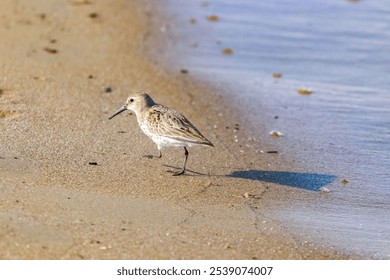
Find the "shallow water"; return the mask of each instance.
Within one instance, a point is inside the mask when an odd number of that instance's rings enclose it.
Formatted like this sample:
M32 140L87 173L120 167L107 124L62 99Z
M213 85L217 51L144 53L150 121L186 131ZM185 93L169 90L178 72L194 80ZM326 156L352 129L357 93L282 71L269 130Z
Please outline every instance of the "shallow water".
M324 240L332 246L350 253L360 254L369 258L390 258L390 48L390 2L386 0L369 1L303 0L264 1L244 0L181 1L179 6L177 1L165 1L165 12L174 20L161 27L162 32L173 31L184 39L182 44L173 46L165 55L169 59L178 62L175 67L188 69L190 74L215 82L226 85L244 100L249 108L252 127L261 122L269 130L279 130L286 136L274 141L275 148L295 159L296 170L310 170L311 175L306 178L299 172L276 173L254 172L250 174L254 179L279 183L283 185L315 191L324 186L331 190L329 199L313 202L297 202L277 212L278 218L288 223L291 230ZM309 95L301 95L296 92L300 88L310 88L314 92ZM207 20L208 15L218 15L218 21ZM282 73L282 77L278 79L271 77L274 72ZM345 186L338 182L345 177L350 182ZM225 48L233 49L233 54L223 54ZM264 139L265 135L256 135Z

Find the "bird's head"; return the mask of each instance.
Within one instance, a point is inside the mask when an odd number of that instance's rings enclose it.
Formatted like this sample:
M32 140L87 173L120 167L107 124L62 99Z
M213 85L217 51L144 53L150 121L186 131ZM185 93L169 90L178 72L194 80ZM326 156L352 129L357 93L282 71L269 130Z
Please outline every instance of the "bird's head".
M153 100L147 93L141 92L136 92L129 96L124 106L117 110L113 115L108 118L111 119L123 112L127 110L131 110L137 114L141 112L143 110L152 106L156 104Z

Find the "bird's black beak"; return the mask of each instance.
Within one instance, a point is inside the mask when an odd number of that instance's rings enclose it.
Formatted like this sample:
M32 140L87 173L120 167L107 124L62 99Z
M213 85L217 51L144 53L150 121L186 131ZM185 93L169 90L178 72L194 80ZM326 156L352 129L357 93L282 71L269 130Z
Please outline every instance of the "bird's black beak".
M127 108L128 107L124 106L122 107L118 110L111 116L109 117L109 121L110 120L121 113L127 110Z

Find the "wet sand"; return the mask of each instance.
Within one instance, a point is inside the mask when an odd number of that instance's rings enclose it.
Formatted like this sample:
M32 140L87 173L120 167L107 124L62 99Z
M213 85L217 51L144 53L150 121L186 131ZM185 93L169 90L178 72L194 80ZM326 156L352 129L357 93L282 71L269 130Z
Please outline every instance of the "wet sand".
M162 69L150 58L150 52L158 52L164 45L150 45L151 37L156 35L151 20L156 14L140 1L68 1L64 0L16 1L7 0L0 3L1 64L0 69L0 202L0 259L335 259L356 258L335 250L324 241L320 244L309 236L292 234L285 225L272 216L269 209L293 203L296 198L316 200L327 199L319 193L285 186L293 186L295 179L275 171L269 171L269 165L288 167L290 163L272 153L256 154L259 143L248 138L248 131L229 105L231 100L221 95L216 88L198 82L189 75L172 73ZM190 148L188 167L191 171L186 176L174 177L167 171L179 169L183 160L182 149L164 150L162 160L141 158L144 154L157 153L156 145L144 135L138 127L134 115L126 114L109 121L107 117L122 105L131 90L149 91L154 99L183 113L214 143L215 148ZM265 142L260 144L265 151L271 146Z

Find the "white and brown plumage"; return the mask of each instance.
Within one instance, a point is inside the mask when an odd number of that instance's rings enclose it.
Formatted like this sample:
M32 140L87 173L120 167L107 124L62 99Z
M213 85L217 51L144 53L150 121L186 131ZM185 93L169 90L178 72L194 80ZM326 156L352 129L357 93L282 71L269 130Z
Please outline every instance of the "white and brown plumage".
M196 145L213 146L213 144L203 136L199 130L185 117L181 114L174 110L154 102L152 98L146 93L134 93L127 99L126 104L114 113L109 119L110 119L127 110L133 111L136 115L138 123L143 132L155 142L159 151L159 155L155 156L147 155L146 157L151 158L155 157L160 158L162 157L161 149L164 147L183 147L185 151L185 161L182 169L172 174L175 176L183 174L186 169L186 165L189 154L187 148Z

